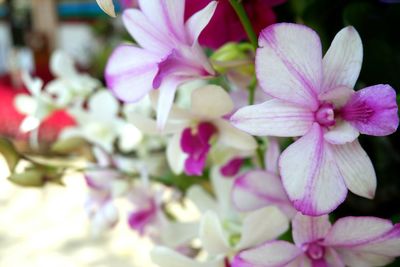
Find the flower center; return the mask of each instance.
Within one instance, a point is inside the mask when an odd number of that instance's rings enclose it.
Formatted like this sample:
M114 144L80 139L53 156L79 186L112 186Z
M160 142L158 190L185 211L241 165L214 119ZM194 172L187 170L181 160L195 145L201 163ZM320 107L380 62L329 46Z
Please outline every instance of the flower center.
M319 123L322 126L326 127L330 127L335 125L335 117L334 108L333 104L329 103L323 103L315 113L315 121Z
M307 247L306 253L308 257L312 260L318 260L323 258L325 253L325 248L317 243L310 243Z
M211 147L210 142L213 136L217 133L217 128L211 123L207 122L203 122L198 124L196 128L186 128L182 133L181 140L181 147L182 151L188 155L188 157L185 162L185 173L189 175L201 175L205 166L206 161L208 153Z

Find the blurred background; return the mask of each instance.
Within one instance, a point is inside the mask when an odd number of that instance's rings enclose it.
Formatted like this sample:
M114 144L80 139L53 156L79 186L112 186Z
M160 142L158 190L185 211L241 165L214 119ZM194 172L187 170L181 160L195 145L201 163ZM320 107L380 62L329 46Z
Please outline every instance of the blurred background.
M146 240L138 241L138 237L123 224L103 239L90 240L88 233L88 223L82 207L85 195L83 181L80 177L67 178L66 187L49 186L44 189L21 189L8 183L6 167L2 165L0 172L0 267L51 266L150 266L145 250L150 246ZM24 117L13 108L14 95L26 91L21 80L21 71L27 70L47 82L52 79L48 63L52 52L56 49L63 49L75 59L80 70L87 72L101 80L107 57L119 42L130 39L123 27L120 17L113 19L104 14L93 0L0 0L0 135L23 141L27 137L19 132L19 126ZM357 89L379 83L389 84L400 91L400 0L290 0L273 8L278 22L296 22L305 24L315 29L320 34L325 51L337 32L346 25L353 25L360 33L364 46L364 62ZM398 132L388 137L372 138L363 136L360 141L374 163L378 177L378 188L375 200L367 200L352 195L334 214L338 217L353 215L372 215L391 219L396 222L400 222L400 135ZM66 114L60 111L48 118L42 126L46 138L50 141L55 139L61 128L72 123ZM134 1L114 1L119 14L123 8L135 5ZM248 2L269 0L244 0ZM398 262L392 266L400 266Z

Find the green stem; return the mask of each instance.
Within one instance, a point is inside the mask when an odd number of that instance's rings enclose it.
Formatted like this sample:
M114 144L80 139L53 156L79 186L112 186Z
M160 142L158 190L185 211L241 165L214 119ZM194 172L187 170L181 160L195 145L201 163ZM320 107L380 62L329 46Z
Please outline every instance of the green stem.
M253 29L251 22L242 4L241 5L241 0L229 0L230 3L233 8L238 16L243 26L254 49L254 50L257 49L258 45L257 36L254 30Z
M248 87L249 92L248 101L249 105L253 105L255 100L255 92L257 84L257 80L255 75L254 75Z

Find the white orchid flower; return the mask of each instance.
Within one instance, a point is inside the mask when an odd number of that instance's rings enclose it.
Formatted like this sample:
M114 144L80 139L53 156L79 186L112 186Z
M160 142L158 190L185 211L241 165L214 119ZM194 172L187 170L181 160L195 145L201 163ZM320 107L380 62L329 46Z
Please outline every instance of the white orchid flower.
M76 107L69 110L78 123L78 127L71 127L64 130L61 134L61 138L64 139L76 136L80 136L93 143L103 148L106 152L111 153L114 147L114 143L118 138L118 146L124 153L132 150L141 142L143 135L135 126L126 122L118 116L119 110L119 103L108 90L100 90L89 99L87 111L80 107Z
M72 58L63 51L57 50L52 55L50 62L50 69L52 74L57 78L48 83L45 89L55 97L56 101L59 106L66 106L78 99L84 99L92 93L95 89L100 87L101 83L87 74L79 73Z
M24 94L20 94L16 96L14 104L17 110L22 114L27 115L20 126L21 132L29 132L38 128L42 121L47 117L57 108L53 101L51 96L47 92L42 90L43 85L43 81L40 79L31 77L29 73L23 72L22 77L23 81L30 94L31 95Z

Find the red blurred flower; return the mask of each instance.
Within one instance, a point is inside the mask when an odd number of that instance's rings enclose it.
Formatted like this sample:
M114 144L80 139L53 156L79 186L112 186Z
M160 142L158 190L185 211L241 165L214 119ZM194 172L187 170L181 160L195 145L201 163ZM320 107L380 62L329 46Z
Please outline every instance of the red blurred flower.
M218 0L218 7L211 21L202 33L199 40L200 44L215 49L230 41L238 41L245 40L247 37L239 19L228 0ZM271 7L285 2L287 0L243 0L244 6L249 16L257 35L258 35L260 31L269 25L276 22L276 16ZM205 7L211 0L186 0L185 18L188 18L197 11Z

